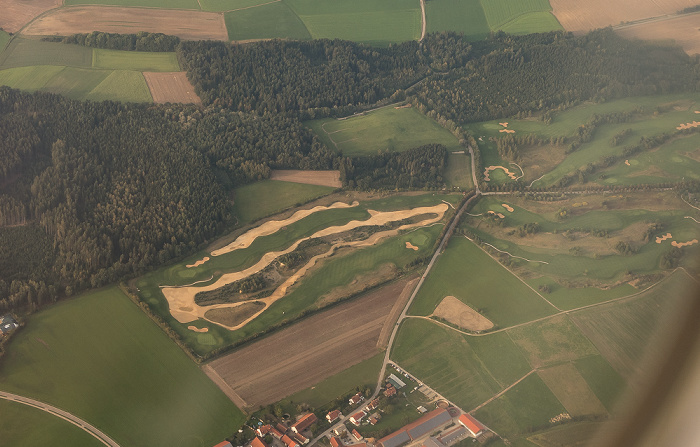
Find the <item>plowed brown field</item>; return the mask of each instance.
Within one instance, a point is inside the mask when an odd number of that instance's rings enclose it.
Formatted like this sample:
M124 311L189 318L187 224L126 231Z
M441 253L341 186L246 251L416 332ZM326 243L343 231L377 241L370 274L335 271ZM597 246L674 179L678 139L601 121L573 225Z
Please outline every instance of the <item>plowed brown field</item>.
M681 16L666 20L655 21L631 26L616 30L621 36L628 38L636 38L648 40L665 40L669 41L674 40L676 44L680 45L688 54L700 54L700 14L682 15Z
M275 180L291 182L325 186L336 187L341 188L342 184L340 180L340 171L315 171L293 170L272 170L270 179Z
M30 24L22 33L30 35L66 35L96 31L119 33L135 33L139 31L156 32L173 35L188 40L229 40L222 14L199 11L170 10L143 8L113 7L103 6L78 6L62 8L49 13Z
M549 0L554 14L566 31L585 32L589 30L619 24L624 21L628 22L675 13L684 8L696 5L698 0L568 0Z
M246 408L253 408L275 402L295 392L309 387L363 360L370 358L378 352L377 343L381 331L385 324L394 325L396 316L389 318L392 308L409 280L402 279L367 294L362 297L321 312L266 338L216 360L207 365L229 386L228 393L232 391L245 402Z
M0 0L0 28L8 32L13 33L17 32L26 24L45 11L61 6L63 0Z
M144 72L143 74L155 103L192 103L201 104L201 99L195 94L194 89L186 76L186 72Z

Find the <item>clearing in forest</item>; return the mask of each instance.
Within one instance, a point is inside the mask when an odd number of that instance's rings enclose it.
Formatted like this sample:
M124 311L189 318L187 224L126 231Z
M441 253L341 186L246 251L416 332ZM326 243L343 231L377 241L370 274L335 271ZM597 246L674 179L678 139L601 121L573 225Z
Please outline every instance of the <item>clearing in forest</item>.
M97 68L138 71L141 72L171 72L180 71L180 67L174 52L152 52L128 51L101 49L93 49L93 62L92 67Z
M189 40L227 40L228 36L222 14L198 11L151 9L101 6L76 6L55 10L33 21L22 33L29 35L69 35L77 33L88 33L94 31L117 33L133 33L139 31L143 31L173 35Z
M340 171L334 170L323 171L303 170L273 170L270 176L270 180L274 180L330 187L337 188L343 187L340 179Z
M188 103L201 104L201 100L196 94L193 87L187 78L186 72L169 72L164 73L144 72L143 74L153 99L153 103Z

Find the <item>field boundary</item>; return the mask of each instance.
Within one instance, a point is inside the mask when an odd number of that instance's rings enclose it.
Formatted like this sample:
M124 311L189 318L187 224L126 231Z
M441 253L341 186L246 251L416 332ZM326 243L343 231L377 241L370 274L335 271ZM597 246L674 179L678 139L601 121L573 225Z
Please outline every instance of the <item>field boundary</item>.
M89 423L66 411L40 401L11 393L0 391L0 399L18 403L30 406L58 417L76 426L89 434L104 444L109 447L119 447L121 446L104 433Z

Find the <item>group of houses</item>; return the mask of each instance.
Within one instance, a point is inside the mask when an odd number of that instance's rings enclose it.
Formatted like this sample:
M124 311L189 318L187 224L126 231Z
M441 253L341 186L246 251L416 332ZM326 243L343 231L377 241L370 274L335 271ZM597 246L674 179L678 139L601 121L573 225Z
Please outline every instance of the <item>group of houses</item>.
M393 433L379 440L376 444L377 447L399 447L412 442L419 440L429 434L444 428L453 422L453 418L448 409L439 408L425 414L420 418L412 423L405 426ZM469 414L463 412L457 420L457 426L441 432L440 436L436 437L431 436L425 439L421 444L422 447L444 447L450 444L456 440L461 439L468 435L475 438L484 433L485 427Z
M319 420L313 413L308 413L301 416L295 423L288 427L281 423L262 425L255 430L256 437L250 443L251 447L271 447L264 439L269 435L285 447L300 447L309 443L309 438L313 435L308 429Z

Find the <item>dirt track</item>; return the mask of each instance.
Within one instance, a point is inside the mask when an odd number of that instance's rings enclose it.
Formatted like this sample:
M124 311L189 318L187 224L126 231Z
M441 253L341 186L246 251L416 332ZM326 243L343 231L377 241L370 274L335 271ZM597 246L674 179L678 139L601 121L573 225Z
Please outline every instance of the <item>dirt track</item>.
M96 31L118 33L136 33L140 31L157 32L177 36L186 40L229 40L224 21L223 14L199 11L174 10L101 6L75 6L62 8L51 12L31 23L22 33L29 35L66 35Z
M393 326L393 320L388 321L388 316L409 280L402 279L374 291L358 299L339 305L310 317L262 340L207 364L250 409L275 402L295 392L312 386L320 381L378 353L377 344L380 333L386 322Z
M17 32L25 25L42 13L48 10L61 6L63 0L0 0L0 10L3 14L0 14L0 28L8 32L13 33Z
M340 188L342 184L340 180L340 171L334 170L325 171L295 170L272 170L270 178L271 180L275 180L307 184Z
M151 72L144 72L143 74L155 103L188 103L201 104L201 99L195 94L193 86L186 77L186 72L167 72L163 73Z

